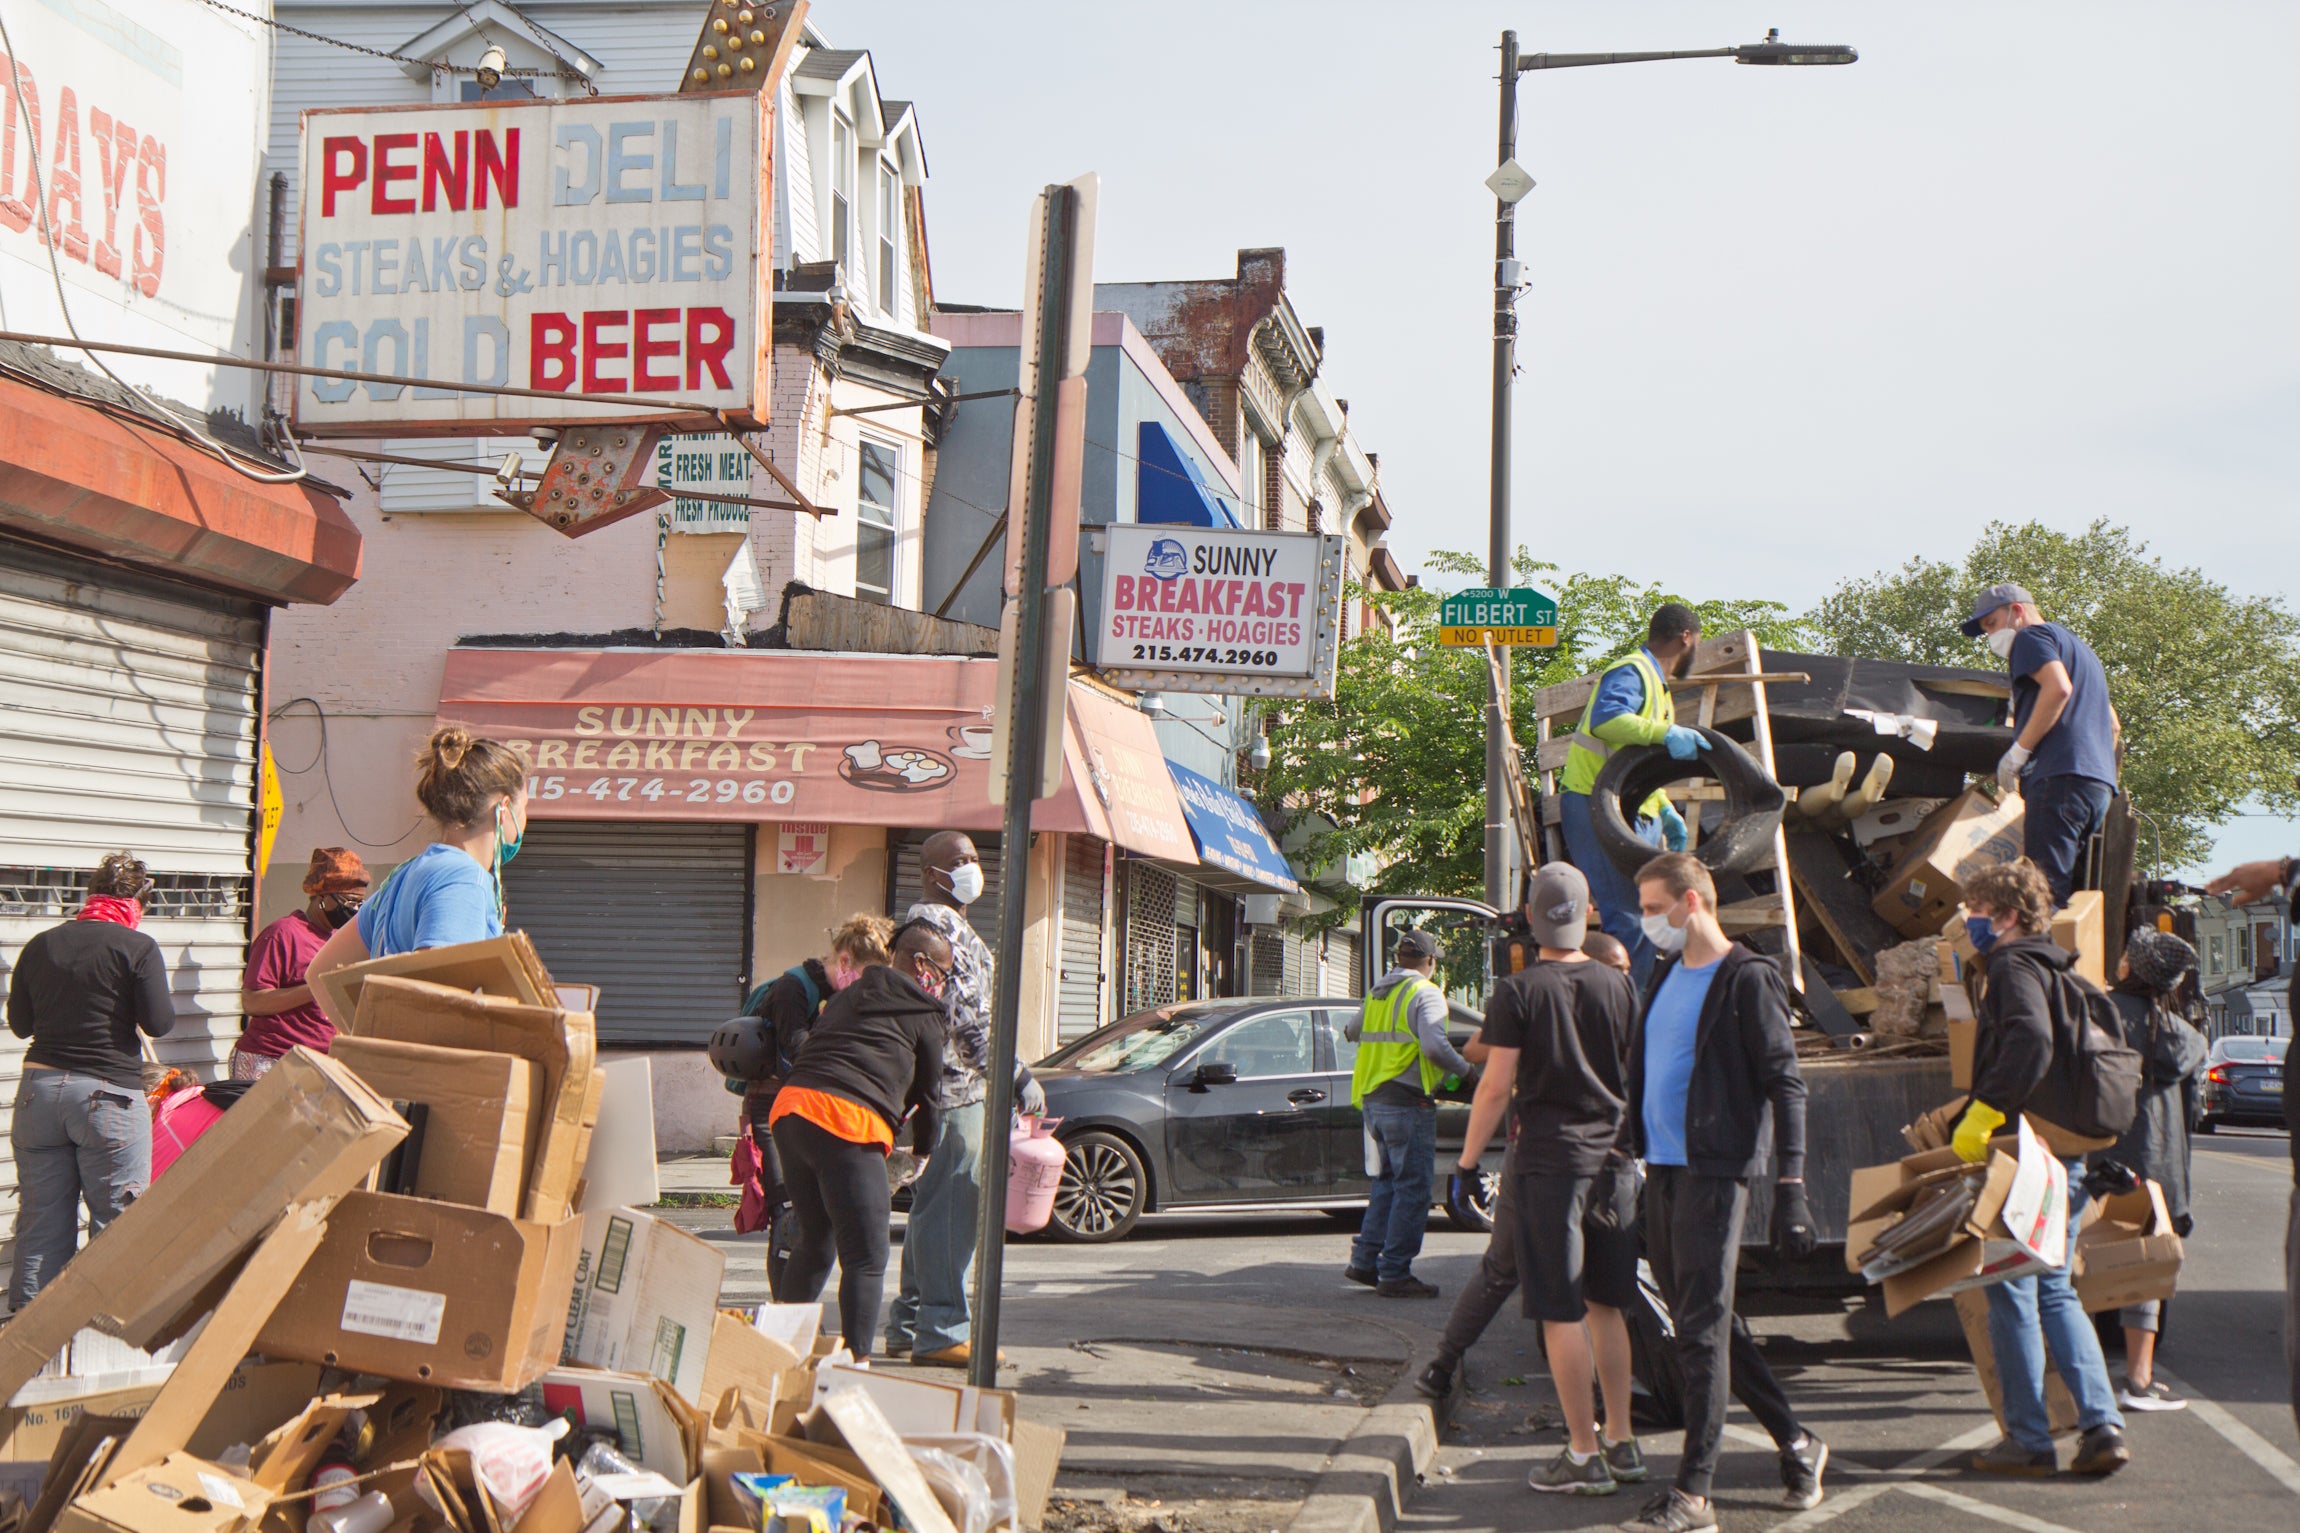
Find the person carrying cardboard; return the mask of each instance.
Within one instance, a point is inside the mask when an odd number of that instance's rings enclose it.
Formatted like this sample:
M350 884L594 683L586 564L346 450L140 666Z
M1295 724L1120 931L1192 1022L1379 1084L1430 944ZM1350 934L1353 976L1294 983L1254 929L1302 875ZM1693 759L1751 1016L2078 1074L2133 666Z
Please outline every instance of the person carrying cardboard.
M1667 956L1647 988L1641 1022L1631 1053L1625 1134L1648 1165L1642 1216L1646 1252L1673 1319L1685 1390L1684 1444L1674 1485L1623 1526L1635 1533L1693 1533L1718 1526L1709 1494L1721 1446L1727 1395L1735 1386L1779 1440L1794 1429L1779 1454L1785 1507L1807 1509L1820 1502L1829 1448L1799 1426L1778 1383L1754 1347L1739 1355L1733 1347L1736 1275L1751 1183L1764 1161L1761 1144L1770 1119L1773 1156L1772 1238L1776 1253L1795 1261L1809 1256L1818 1242L1803 1183L1806 1089L1796 1059L1786 984L1776 963L1725 937L1716 917L1716 889L1708 869L1689 853L1666 853L1641 867L1636 880L1644 935Z
M345 847L315 848L302 885L308 905L266 926L251 942L243 975L242 1008L246 1023L227 1063L230 1080L257 1080L291 1048L300 1045L327 1053L336 1031L306 981L310 963L331 936L355 918L371 883L360 856Z
M1987 987L1978 1005L1971 1096L1951 1141L1959 1157L1976 1164L1988 1160L1991 1137L2008 1119L2026 1110L2054 1125L2069 1125L2078 1117L2085 1053L2079 1032L2090 1020L2071 955L2050 939L2053 893L2038 865L2025 857L1976 872L1965 884L1968 934L1987 964ZM2047 1351L2075 1401L2081 1434L2071 1471L2105 1476L2131 1459L2099 1341L2063 1267L1988 1286L1989 1337L2001 1385L2006 1437L1971 1459L1976 1472L2041 1478L2056 1473L2057 1461L2045 1398L2043 1368ZM2082 1155L2062 1155L2068 1170L2068 1227L2076 1230L2087 1199Z

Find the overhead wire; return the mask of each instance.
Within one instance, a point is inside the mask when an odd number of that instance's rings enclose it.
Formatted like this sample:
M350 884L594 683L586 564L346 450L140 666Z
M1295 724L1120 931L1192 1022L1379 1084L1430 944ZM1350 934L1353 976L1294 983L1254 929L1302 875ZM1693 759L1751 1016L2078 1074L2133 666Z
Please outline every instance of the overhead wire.
M321 34L216 0L199 0L210 8L285 33L325 45L395 63L421 66L436 73L457 74L477 74L473 66L460 66L376 48ZM586 78L569 65L566 73L530 68L507 68L501 72L508 76ZM568 62L539 37L535 39L566 66ZM465 3L460 7L468 14L469 4ZM532 20L519 13L534 28ZM484 27L477 17L472 20Z
M388 850L401 844L421 826L427 817L420 814L406 831L390 841L378 842L365 839L352 829L336 795L329 762L328 717L324 706L311 696L299 696L271 710L267 717L271 721L277 721L299 705L308 705L319 722L319 741L313 762L299 768L283 768L289 775L301 776L318 766L332 808L347 837L361 846L374 850Z

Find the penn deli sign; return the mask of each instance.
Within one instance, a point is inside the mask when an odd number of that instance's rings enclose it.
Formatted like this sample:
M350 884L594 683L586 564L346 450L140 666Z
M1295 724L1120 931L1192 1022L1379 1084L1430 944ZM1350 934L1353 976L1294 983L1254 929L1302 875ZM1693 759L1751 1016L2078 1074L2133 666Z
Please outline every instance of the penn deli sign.
M1096 660L1115 684L1141 689L1233 695L1332 696L1342 594L1343 540L1338 536L1155 524L1117 524L1106 528Z
M321 377L300 378L295 421L306 432L523 430L538 425L607 417L706 424L717 409L752 427L767 416L771 346L771 112L754 92L313 111L303 114L298 347L307 366L550 392L560 401ZM659 407L598 399L610 395L662 401Z

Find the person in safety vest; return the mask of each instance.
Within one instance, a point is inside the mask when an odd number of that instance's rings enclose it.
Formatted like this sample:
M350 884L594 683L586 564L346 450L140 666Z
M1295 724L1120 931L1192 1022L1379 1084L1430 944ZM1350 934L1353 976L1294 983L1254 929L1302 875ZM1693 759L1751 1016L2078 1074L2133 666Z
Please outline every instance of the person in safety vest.
M1646 644L1605 668L1573 734L1560 781L1561 824L1569 859L1586 877L1603 930L1621 942L1631 955L1633 977L1642 986L1654 966L1655 950L1642 931L1636 886L1603 852L1595 834L1590 795L1600 771L1615 749L1631 745L1663 745L1676 760L1693 761L1704 744L1699 733L1677 724L1666 678L1684 671L1701 636L1700 619L1689 607L1668 602L1651 614ZM1684 850L1688 839L1685 822L1660 791L1639 806L1634 828L1658 849Z
M1366 997L1361 1015L1344 1030L1357 1045L1351 1099L1364 1118L1367 1172L1372 1180L1371 1195L1344 1276L1374 1289L1383 1297L1435 1298L1440 1289L1415 1277L1410 1266L1421 1248L1431 1203L1435 1158L1436 1092L1447 1080L1475 1073L1445 1035L1448 1007L1443 993L1432 981L1439 948L1434 936L1410 929L1398 937L1393 966Z

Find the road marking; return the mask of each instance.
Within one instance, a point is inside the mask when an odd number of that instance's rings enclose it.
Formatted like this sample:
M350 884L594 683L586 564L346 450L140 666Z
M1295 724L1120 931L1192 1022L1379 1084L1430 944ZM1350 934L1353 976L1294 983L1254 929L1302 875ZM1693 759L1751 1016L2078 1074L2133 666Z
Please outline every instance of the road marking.
M1890 1488L1958 1509L1971 1516L1987 1519L2030 1533L2076 1533L2071 1528L1996 1506L1936 1484L1922 1481L1905 1481Z
M1880 1480L1865 1484L1830 1498L1821 1505L1776 1525L1772 1533L1799 1533L1819 1527L1895 1488L1905 1488L1913 1482L1902 1480ZM1889 1475L1919 1474L1938 1467L1961 1454L1988 1445L2001 1435L1993 1420L1975 1427L1884 1472Z
M2285 1173L2283 1158L2273 1158L2250 1156L2217 1151L2199 1150L2194 1152L2229 1165L2239 1165L2268 1172L2281 1179Z
M2201 1397L2189 1386L2160 1367L2156 1371L2168 1386L2189 1399L2189 1410L2295 1495L2300 1495L2300 1464L2217 1403Z

